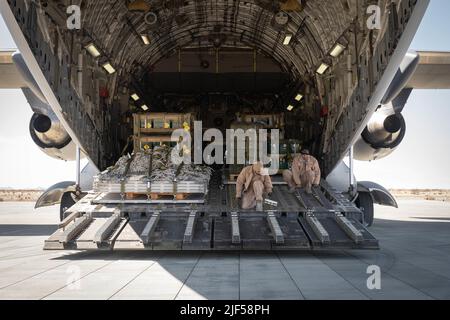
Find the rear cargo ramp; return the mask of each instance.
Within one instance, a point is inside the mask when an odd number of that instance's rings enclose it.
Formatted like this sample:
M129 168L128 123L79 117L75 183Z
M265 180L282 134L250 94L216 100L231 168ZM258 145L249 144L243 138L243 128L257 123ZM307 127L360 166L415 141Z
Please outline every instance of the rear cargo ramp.
M90 194L66 212L67 218L60 224L59 228L45 243L45 249L112 250L252 250L298 250L325 249L378 249L378 242L361 223L361 212L348 201L343 209L342 201L338 203L322 188L315 188L311 195L301 191L294 194L287 193L287 187L280 185L275 187L270 204L265 204L264 211L240 210L237 206L234 196L234 186L221 187L215 186L206 203L198 203L174 202L170 204L157 204L144 200L137 201L111 200L106 204L98 202L98 194Z

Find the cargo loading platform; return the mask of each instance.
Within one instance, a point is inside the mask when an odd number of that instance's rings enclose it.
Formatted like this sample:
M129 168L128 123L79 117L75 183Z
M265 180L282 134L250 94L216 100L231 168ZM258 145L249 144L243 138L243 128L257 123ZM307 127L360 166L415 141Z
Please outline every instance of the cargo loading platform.
M201 250L211 251L234 250L300 250L323 249L379 249L378 242L364 227L363 213L343 195L333 190L323 181L320 187L313 188L313 195L300 190L293 194L289 193L286 185L274 184L273 194L264 204L264 211L245 210L239 209L235 197L235 184L224 182L217 174L211 180L208 194L203 196L195 195L182 200L164 199L155 201L144 196L140 198L126 199L118 195L90 193L68 210L58 229L45 243L44 249L51 250Z

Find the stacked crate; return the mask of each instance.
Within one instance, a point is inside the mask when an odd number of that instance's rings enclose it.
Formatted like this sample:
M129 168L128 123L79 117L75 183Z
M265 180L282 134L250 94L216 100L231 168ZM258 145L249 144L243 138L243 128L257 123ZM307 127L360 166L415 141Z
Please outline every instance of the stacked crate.
M188 113L184 114L164 113L145 113L141 114L134 114L134 151L135 153L151 149L155 146L164 145L172 146L176 145L176 142L172 142L171 139L172 135L175 130L182 129L190 131L193 126L194 118L192 114Z

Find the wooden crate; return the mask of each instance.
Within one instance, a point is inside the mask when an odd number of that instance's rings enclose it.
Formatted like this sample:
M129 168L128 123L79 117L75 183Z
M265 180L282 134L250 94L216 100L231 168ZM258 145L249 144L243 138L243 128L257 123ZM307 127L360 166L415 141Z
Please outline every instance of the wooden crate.
M134 114L134 133L136 134L140 132L149 133L165 131L163 129L166 131L171 131L178 129L183 129L185 124L191 127L193 124L194 118L191 113L182 114L168 113L144 113L140 114Z
M189 131L193 127L194 117L191 113L182 114L168 113L143 113L141 114L134 114L134 152L139 152L145 150L145 146L151 149L156 145L168 145L173 146L177 143L171 143L171 136L175 130L184 129Z

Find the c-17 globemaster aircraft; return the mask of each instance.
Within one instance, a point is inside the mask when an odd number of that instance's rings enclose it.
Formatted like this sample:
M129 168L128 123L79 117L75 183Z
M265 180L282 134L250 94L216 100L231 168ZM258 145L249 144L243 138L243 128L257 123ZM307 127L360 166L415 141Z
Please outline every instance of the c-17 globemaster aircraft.
M45 243L45 249L246 250L297 250L329 248L378 249L379 243L367 230L373 223L374 203L397 207L395 199L385 188L373 182L357 182L352 172L353 160L374 161L388 156L400 145L407 131L402 112L413 89L450 89L450 53L407 51L429 4L429 0L301 0L193 1L129 0L60 0L56 1L0 0L1 13L18 47L18 52L2 52L0 60L0 88L21 88L34 113L30 123L30 134L35 143L49 156L63 160L77 160L85 156L90 162L81 172L78 165L76 181L59 183L47 190L35 205L39 207L61 203L61 222L59 228ZM193 185L173 179L164 197L153 190L161 185L150 179L152 164L148 173L137 177L127 172L137 152L151 154L152 147L167 141L163 133L171 132L176 122L163 121L162 128L156 117L188 117L202 122L204 129L215 128L222 132L239 126L245 117L247 127L280 129L285 140L309 149L319 161L324 179L312 194L299 190L291 194L279 177L273 176L274 189L262 212L238 209L231 165L213 166L214 173L202 196L179 191ZM119 158L128 154L129 160L119 182L105 190L94 186L100 172L111 172ZM182 126L189 132L191 124L188 120ZM261 118L270 120L261 126Z

